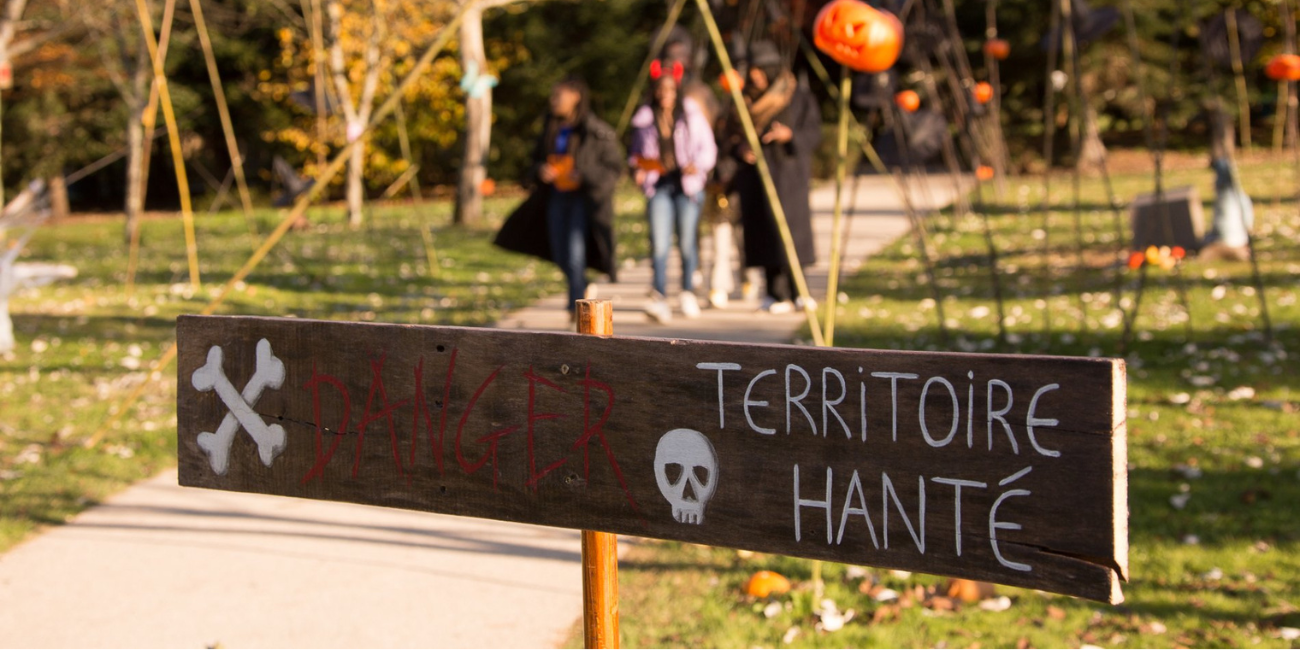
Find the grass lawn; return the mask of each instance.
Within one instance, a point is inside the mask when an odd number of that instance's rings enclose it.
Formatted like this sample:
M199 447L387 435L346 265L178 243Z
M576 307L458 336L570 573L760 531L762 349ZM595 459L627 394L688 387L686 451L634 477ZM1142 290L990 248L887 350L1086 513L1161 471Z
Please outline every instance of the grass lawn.
M17 294L11 302L17 348L0 356L0 553L42 526L59 523L106 496L176 463L175 367L165 369L137 405L92 449L83 445L108 418L111 408L148 376L149 367L174 338L175 316L200 311L259 243L240 213L225 212L196 219L203 285L197 292L190 288L180 219L146 220L142 228L142 254L133 294L125 293L127 257L120 219L76 219L45 227L33 238L21 260L57 261L78 266L77 279ZM469 229L450 226L451 203L376 207L363 229L348 229L341 209L313 209L308 230L290 233L217 313L405 323L485 325L545 294L564 290L563 278L553 265L496 249L489 241L503 218L520 198L490 198L484 224ZM643 201L630 189L617 197L622 257L644 256ZM254 216L257 230L268 233L282 213L263 211ZM433 229L434 262L432 271L420 226Z
M1283 629L1300 627L1300 358L1300 245L1300 215L1292 196L1273 208L1275 187L1293 194L1295 175L1286 165L1244 165L1241 177L1255 201L1259 257L1276 341L1265 344L1248 264L1189 260L1181 268L1191 314L1183 311L1170 272L1151 270L1133 342L1128 348L1131 580L1124 588L1127 602L1117 607L1021 589L998 587L1011 606L998 612L967 604L952 612L923 606L925 588L944 585L941 578L825 564L825 597L856 616L837 632L819 631L809 561L649 540L634 545L621 567L623 643L629 647L674 646L768 647L1042 647L1121 646L1298 647ZM1007 200L988 209L1000 259L1010 335L1007 344L999 343L981 220L972 215L950 225L944 216L930 221L943 309L953 338L940 341L935 308L912 237L893 243L844 283L835 343L847 347L1116 356L1123 325L1113 299L1116 234L1100 179L1083 180L1082 245L1077 248L1069 178L1053 180L1053 212L1045 232L1038 211L1042 188L1039 179L1010 179ZM796 587L787 595L762 602L744 595L745 580L759 568L788 575ZM1200 164L1169 173L1168 186L1197 185L1210 220L1213 196L1210 171ZM1123 202L1151 188L1150 177L1134 173L1113 179ZM884 603L862 592L875 582L902 596ZM1137 272L1123 271L1124 303L1131 304ZM1077 264L1080 247L1088 266ZM1044 237L1051 248L1044 264ZM582 644L579 630L569 644Z

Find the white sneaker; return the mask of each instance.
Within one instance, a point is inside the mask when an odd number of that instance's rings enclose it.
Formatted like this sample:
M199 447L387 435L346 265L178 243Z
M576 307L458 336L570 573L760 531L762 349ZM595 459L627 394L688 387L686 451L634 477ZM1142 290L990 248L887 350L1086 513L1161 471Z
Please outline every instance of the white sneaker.
M692 292L684 291L679 298L680 307L684 317L688 319L695 319L700 317L701 313L697 298Z
M668 324L672 319L672 312L666 300L660 296L655 296L647 305L644 310L648 318L653 321L662 324Z
M796 299L794 306L798 309L802 311L805 307L805 301L810 304L812 309L816 311L818 304L816 300L810 297L806 299L802 297Z
M729 296L726 291L718 290L712 290L709 295L709 301L712 306L717 309L723 309L729 304Z
M764 298L759 311L778 315L791 313L794 309L794 304L789 301L777 301L769 296Z

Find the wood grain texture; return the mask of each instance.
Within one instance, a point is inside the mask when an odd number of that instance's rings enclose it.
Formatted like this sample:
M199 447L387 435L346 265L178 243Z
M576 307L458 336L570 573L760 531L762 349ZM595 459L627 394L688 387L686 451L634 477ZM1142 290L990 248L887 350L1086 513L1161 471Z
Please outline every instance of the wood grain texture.
M1127 497L1124 366L1122 360L835 349L262 318L186 316L179 319L179 465L182 485L358 503L659 538L991 581L1118 603L1127 571ZM287 369L282 387L266 390L254 404L256 415L285 429L284 448L266 465L252 436L241 426L230 444L228 468L218 474L198 435L217 430L229 410L217 392L196 390L193 379L215 345L223 349L222 371L240 392L256 371L256 346L264 338ZM703 508L672 488L690 483ZM661 491L656 455L667 487Z

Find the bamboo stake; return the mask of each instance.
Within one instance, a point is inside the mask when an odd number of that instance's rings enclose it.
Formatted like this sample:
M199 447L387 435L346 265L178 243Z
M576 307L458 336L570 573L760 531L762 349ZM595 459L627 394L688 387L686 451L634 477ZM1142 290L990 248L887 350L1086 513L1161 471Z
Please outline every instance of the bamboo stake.
M426 263L426 272L429 278L436 278L438 274L438 259L435 244L434 236L427 224L417 224L424 250ZM398 129L399 143L404 158L411 169L418 169L413 161L412 151L410 145L403 102L399 102L394 110ZM413 173L408 184L412 198L416 206L422 206L423 197L419 187L418 177Z
M687 0L675 0L669 11L663 26L653 42L646 58L637 73L637 77L617 124L616 133L621 137L628 125L639 100L649 74L649 67L651 63L666 43L669 33L676 24L680 14Z
M159 49L153 30L152 19L144 0L135 0L136 8L152 62L159 99L168 131L181 205L191 286L198 290L200 284L200 279L197 246L189 185L180 140L179 132L170 96L163 65L163 59L159 54Z
M586 648L620 648L619 624L617 535L584 529L581 534L583 581L584 642ZM608 300L579 300L576 305L577 329L580 334L608 337L613 335L613 303Z
M1252 146L1251 122L1250 118L1247 87L1243 69L1243 62L1241 56L1240 42L1235 7L1228 7L1225 16L1225 21L1230 49L1231 59L1231 64L1236 84L1240 128L1241 146L1248 153Z
M292 208L239 269L226 282L211 301L200 311L200 315L211 315L223 304L234 288L252 272L304 214L308 206L316 200L347 162L352 149L363 139L358 138L345 144L325 168L320 172L311 188L298 197ZM364 136L391 113L403 96L451 39L466 11L481 0L464 0L448 23L444 25L437 37L385 101L375 110L362 132ZM139 383L133 391L112 410L109 417L83 445L88 448L97 445L117 421L121 419L152 383L161 377L161 372L176 358L177 350L174 340L151 367L146 380Z
M1044 170L1042 179L1041 228L1043 235L1041 254L1043 268L1041 274L1042 279L1043 307L1042 312L1044 334L1051 335L1051 295L1052 269L1050 243L1051 201L1050 187L1053 158L1053 148L1056 125L1056 109L1055 88L1052 77L1056 70L1058 50L1060 46L1061 26L1061 3L1052 3L1051 9L1049 47L1047 59L1047 69L1043 110L1044 122L1044 133L1043 148Z
M159 91L156 81L150 84L150 94L141 122L144 128L146 146L142 152L141 173L140 177L141 211L143 212L145 203L147 199L147 190L152 154L152 142L155 136L156 122L159 100ZM165 0L163 11L158 44L159 57L165 61L168 52L174 19L175 0Z
M216 62L209 34L203 14L200 0L190 0L190 4L213 91L217 104L219 117L232 165L244 215L246 221L252 218L252 203L245 177L242 157L236 140L223 85Z
M321 11L319 0L301 0L304 14L308 19L310 35L313 46L312 66L314 78L313 87L316 112L317 154L317 166L323 168L326 163L326 141L327 135L326 94L328 84L324 81L324 64L325 60Z
M837 163L835 179L835 193L833 206L832 237L826 297L826 320L824 337L826 346L833 346L838 296L838 283L843 250L843 211L843 190L847 163L851 88L852 76L847 66L842 66L842 78L839 93L839 117L837 135Z
M1081 124L1086 118L1086 107L1083 103L1083 94L1078 47L1070 4L1073 0L1060 0L1062 21L1062 54L1068 69L1068 82L1066 88L1068 124L1073 164L1071 189L1072 209L1077 267L1081 272L1087 269L1084 251L1082 216L1080 200L1082 140ZM1081 332L1087 332L1087 307L1081 291L1076 291L1080 315L1079 322Z
M991 115L993 136L996 142L993 148L993 165L995 172L995 189L997 200L1002 201L1006 191L1006 182L1005 178L1007 163L1006 146L1002 127L1001 106L1002 95L1000 77L1000 62L986 51L985 60L989 75L989 81L993 89L993 97L991 103ZM988 0L986 11L986 41L998 38L998 30L996 17L997 7L997 0Z
M826 345L815 308L812 303L804 274L796 251L783 208L780 203L762 147L747 106L737 84L730 84L730 93L749 144L756 157L756 166L766 193L770 207L785 249L789 269L799 296L803 301L803 307L815 345L822 348ZM708 30L724 73L729 77L736 74L718 27L706 0L695 0Z

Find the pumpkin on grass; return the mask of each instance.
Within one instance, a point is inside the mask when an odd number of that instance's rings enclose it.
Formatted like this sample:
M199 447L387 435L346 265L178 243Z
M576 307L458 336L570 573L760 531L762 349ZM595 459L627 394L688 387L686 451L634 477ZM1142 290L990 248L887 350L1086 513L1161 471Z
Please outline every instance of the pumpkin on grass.
M770 595L775 594L780 595L790 591L791 585L788 579L776 572L765 570L761 570L754 573L746 583L745 591L749 595L756 598L766 598Z

